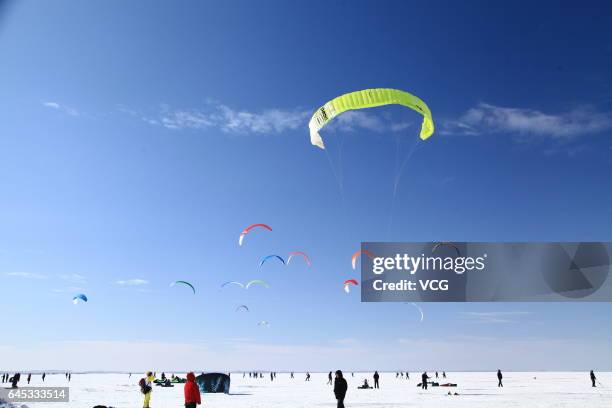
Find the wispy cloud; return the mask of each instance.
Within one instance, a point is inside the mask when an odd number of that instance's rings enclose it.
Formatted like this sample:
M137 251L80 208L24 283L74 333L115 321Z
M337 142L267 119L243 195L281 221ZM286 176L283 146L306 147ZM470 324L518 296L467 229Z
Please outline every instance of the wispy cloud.
M117 280L115 283L120 286L139 286L146 285L150 282L149 281L142 279L136 278L132 278L134 279L121 280Z
M39 280L43 279L47 279L47 276L42 274L26 272L8 272L4 274L5 276L16 277L27 279L39 279Z
M354 345L358 344L359 342L357 339L353 338L342 338L332 341L332 344L335 344L343 346Z
M612 114L608 113L598 112L588 108L579 108L566 112L553 114L532 109L503 107L485 103L481 103L466 112L457 119L444 122L440 133L471 135L498 133L511 133L519 135L529 135L546 137L559 140L568 140L579 136L598 133L612 129Z
M64 105L58 102L52 101L47 101L42 103L44 107L60 111L68 115L73 116L79 116L79 111L74 108Z
M517 317L529 315L531 314L531 312L519 311L510 311L506 312L463 312L459 315L464 319L479 323L511 323L515 322Z
M173 130L200 130L215 129L230 134L279 134L286 131L303 129L307 130L307 123L312 114L312 110L280 108L272 108L259 111L239 110L217 102L209 102L204 108L194 109L177 109L163 104L159 111L153 114L145 114L139 111L122 106L118 107L119 111L143 121L151 125L159 126ZM395 122L370 112L356 111L349 111L335 118L326 128L330 131L355 131L360 129L376 132L399 132L411 126L411 122Z
M84 288L75 286L70 286L65 288L59 289L52 289L52 292L58 294L68 293L72 293L81 292L85 290Z
M150 124L164 127L168 129L176 130L189 129L194 130L217 129L227 133L243 134L250 133L262 134L267 133L279 133L289 130L294 130L306 125L309 112L304 110L275 108L259 111L237 110L223 104L210 102L204 109L176 109L164 104L158 113L150 116L131 109L123 107L119 108L121 112L128 114Z
M74 273L70 274L62 274L58 275L59 278L66 281L74 283L81 283L86 281L86 277L82 275Z

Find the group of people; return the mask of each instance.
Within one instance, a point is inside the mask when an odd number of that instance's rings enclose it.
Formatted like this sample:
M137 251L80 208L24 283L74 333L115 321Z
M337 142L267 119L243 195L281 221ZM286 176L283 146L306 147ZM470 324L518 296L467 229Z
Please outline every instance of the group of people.
M201 395L198 386L195 381L196 378L194 372L189 372L186 376L186 380L184 387L184 406L187 408L196 408L196 406L201 404ZM156 378L154 374L150 371L146 373L144 378L139 381L140 391L144 396L143 404L143 408L150 408L151 396L152 396L153 384ZM161 374L165 377L164 373Z
M18 384L21 379L21 373L14 373L12 376L8 373L3 373L1 377L1 383L11 383L11 388L18 388ZM30 384L33 374L29 373L26 378L28 386ZM65 378L70 382L71 380L71 373L66 371ZM42 382L44 382L47 374L43 372L41 375Z

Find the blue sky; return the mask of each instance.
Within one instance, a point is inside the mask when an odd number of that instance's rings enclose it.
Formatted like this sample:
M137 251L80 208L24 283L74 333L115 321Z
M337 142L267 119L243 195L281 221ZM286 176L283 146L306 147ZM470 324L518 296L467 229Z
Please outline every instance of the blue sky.
M605 2L545 2L498 6L483 2L160 2L23 2L3 3L0 14L0 306L5 313L0 350L6 369L253 369L495 369L612 369L611 304L423 304L425 322L409 304L360 304L358 290L346 296L340 282L359 275L350 268L350 256L362 241L612 241L612 44L612 8ZM327 154L309 144L307 121L313 110L338 94L370 87L394 87L422 96L433 112L438 132L416 150L402 173L396 197L392 194L397 154L402 159L416 143L420 118L411 111L389 107L351 115L322 132L329 146ZM257 266L262 256L274 253L285 256L292 250L305 250L313 260L312 269L300 264ZM227 280L267 279L271 289L218 289ZM236 243L241 229L254 222L268 223L274 232L255 231L240 249ZM198 295L167 284L178 278L194 282ZM75 291L89 294L89 304L75 306L70 302ZM234 313L238 304L248 304L251 313ZM257 327L259 320L270 321L270 327Z

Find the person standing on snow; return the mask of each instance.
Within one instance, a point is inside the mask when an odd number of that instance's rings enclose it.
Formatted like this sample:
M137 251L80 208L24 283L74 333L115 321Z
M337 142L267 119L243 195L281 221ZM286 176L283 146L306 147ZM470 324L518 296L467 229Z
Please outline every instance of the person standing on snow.
M422 381L421 388L427 390L428 386L427 380L430 378L427 374L427 372L424 372L422 375Z
M334 393L337 400L337 408L344 408L344 401L346 394L348 386L346 381L343 377L342 371L338 369L335 373Z
M591 370L590 373L590 378L592 382L592 387L596 387L596 377L593 370Z
M502 381L503 377L502 373L500 369L499 368L497 373L498 383L498 387L503 387L503 385Z
M375 389L379 389L379 374L376 370L373 376L374 382L374 387Z
M201 404L201 397L198 385L195 382L195 376L193 372L191 372L186 375L187 381L184 386L185 408L196 408L196 406Z
M146 377L141 379L139 383L140 387L141 387L141 391L144 395L143 408L150 408L150 402L152 391L152 384L155 380L155 376L150 371L146 373Z

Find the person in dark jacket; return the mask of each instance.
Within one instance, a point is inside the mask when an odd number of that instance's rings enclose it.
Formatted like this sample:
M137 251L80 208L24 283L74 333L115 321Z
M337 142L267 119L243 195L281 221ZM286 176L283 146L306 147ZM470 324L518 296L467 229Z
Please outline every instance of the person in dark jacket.
M497 373L498 383L498 387L503 387L503 385L502 381L503 377L502 373L500 369L499 368Z
M17 385L20 380L20 373L16 373L12 378L11 385L12 388L18 388L18 386Z
M591 370L590 373L590 378L592 382L592 387L596 387L596 377L593 370Z
M376 370L373 376L374 380L374 388L377 389L379 388L379 374Z
M424 372L422 375L422 382L421 386L423 390L424 389L427 390L428 386L427 381L430 377L427 374L427 372Z
M334 393L337 400L337 408L344 408L344 401L346 394L348 386L346 381L343 377L342 371L338 369L335 373Z
M186 375L187 381L184 386L185 408L196 408L196 406L201 404L201 397L198 385L195 382L195 376L193 372L191 372Z
M328 374L328 380L327 385L332 385L332 374L331 370Z

